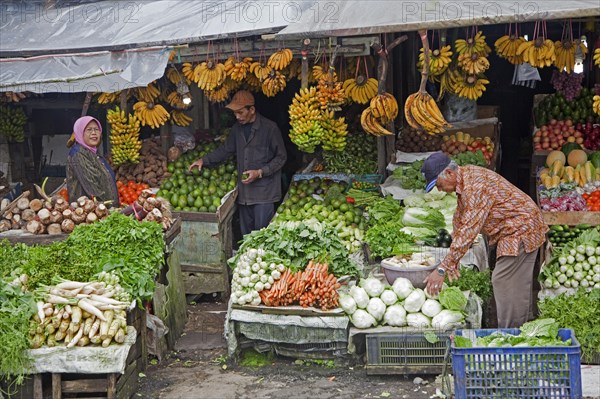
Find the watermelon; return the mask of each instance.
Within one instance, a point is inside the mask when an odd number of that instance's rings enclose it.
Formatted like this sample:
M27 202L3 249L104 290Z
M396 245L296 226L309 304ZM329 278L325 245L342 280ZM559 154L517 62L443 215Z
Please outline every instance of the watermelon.
M588 159L596 169L599 169L600 167L600 151L596 151L590 155Z
M575 143L566 143L561 147L561 151L564 153L567 158L570 152L575 149L582 149L582 148L579 144Z

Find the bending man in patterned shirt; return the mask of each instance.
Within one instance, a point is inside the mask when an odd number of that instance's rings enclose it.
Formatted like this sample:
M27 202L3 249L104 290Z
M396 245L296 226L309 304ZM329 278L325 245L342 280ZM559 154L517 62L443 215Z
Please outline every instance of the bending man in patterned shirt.
M545 235L548 230L540 210L531 198L498 174L485 168L470 165L459 167L442 152L432 154L424 163L422 169L427 183L426 192L431 191L434 187L448 193L457 192L457 207L453 219L453 240L449 252L437 268L426 279L428 293L437 294L440 290L447 274L450 281L460 277L459 262L480 232L487 235L491 245L497 244L497 261L492 276L492 282L496 304L499 328L516 328L533 318L534 300L532 290L534 264L539 250L545 240Z

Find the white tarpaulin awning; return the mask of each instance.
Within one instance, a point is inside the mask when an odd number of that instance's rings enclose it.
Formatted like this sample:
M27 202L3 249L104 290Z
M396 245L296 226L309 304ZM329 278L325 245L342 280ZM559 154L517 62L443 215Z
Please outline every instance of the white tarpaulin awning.
M134 86L143 86L163 75L169 52L157 49L181 44L205 42L209 40L275 33L292 22L300 20L306 13L317 14L323 3L317 0L305 0L280 2L269 0L254 1L248 0L172 0L168 1L141 1L137 2L111 1L88 2L54 8L45 7L46 2L31 1L0 2L0 91L67 92L95 91L112 92ZM122 50L155 48L153 50L130 52ZM41 57L30 59L22 57Z
M319 37L367 35L373 34L414 31L421 29L441 29L477 25L483 25L556 19L567 19L600 15L600 0L593 0L497 1L451 1L447 0L433 1L363 0L332 0L323 3L325 11L318 14L303 14L301 20L292 22L277 34L276 38L283 40L304 37L314 38Z
M140 86L146 86L151 82L162 77L168 62L170 50L163 48L144 49L113 52L108 51L74 54L40 56L36 57L0 59L0 92L5 91L22 92L27 91L36 93L69 92L114 92Z

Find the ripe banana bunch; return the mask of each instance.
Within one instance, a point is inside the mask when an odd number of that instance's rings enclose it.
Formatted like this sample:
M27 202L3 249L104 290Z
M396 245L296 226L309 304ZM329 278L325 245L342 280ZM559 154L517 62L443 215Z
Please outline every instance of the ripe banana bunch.
M191 82L196 82L197 84L196 76L194 72L195 70L195 66L194 66L190 63L183 63L182 66L182 73L187 80Z
M599 67L600 67L600 47L595 49L593 57L594 64Z
M185 109L189 108L191 104L187 104L187 106L183 101L183 97L176 91L172 91L172 92L168 94L167 99L168 103L174 108L179 109Z
M597 95L593 96L593 101L592 108L594 112L598 115L600 115L600 95Z
M25 140L24 127L27 122L27 118L22 108L15 108L3 105L4 106L0 106L0 134L6 137L10 142L22 142Z
M310 153L314 152L316 147L321 144L321 137L323 133L323 129L320 123L322 117L316 87L302 88L298 93L296 93L289 108L290 121L291 129L289 133L290 140L302 151Z
M457 70L452 68L448 68L440 77L440 89L437 101L439 101L442 99L446 92L454 93L455 89L456 81L460 79L460 74Z
M118 166L126 162L139 163L140 151L142 144L139 136L140 128L140 121L135 114L127 114L117 106L114 110L108 110L107 119L111 127L110 139L111 147L111 158L114 166Z
M458 57L458 66L462 68L466 72L469 74L477 74L485 72L491 66L487 58L476 53L471 55L461 54Z
M186 115L183 111L177 110L173 110L171 113L171 118L172 124L176 124L176 125L185 127L190 125L193 120L192 118Z
M553 41L549 39L545 39L539 37L534 40L525 42L520 45L517 50L517 55L522 55L524 62L527 62L533 66L542 68L545 67L550 66L556 61L555 46Z
M323 149L329 151L343 151L346 146L346 137L348 132L344 117L336 118L334 111L325 111L322 112L320 124L323 129L322 144Z
M186 74L181 73L174 67L169 67L166 73L166 75L168 79L172 84L177 85L178 85L181 79L185 78L185 83L189 85L190 83L191 85L191 80L185 77L185 75ZM193 74L193 69L192 72Z
M329 74L323 74L319 81L317 87L317 96L322 110L340 111L342 106L346 101L346 95L344 89L343 91L342 83L337 81L337 77L335 73Z
M268 97L274 97L276 94L285 89L287 82L285 76L276 70L272 70L269 75L262 83L262 90L264 95Z
M106 104L113 103L119 101L120 96L120 92L115 92L111 93L100 93L98 100L97 100L99 104Z
M438 49L432 50L434 51L429 50L430 59L429 72L429 77L432 81L436 77L444 73L448 66L451 62L452 54L451 47L449 44ZM425 57L424 50L422 47L420 51L418 64L417 65L419 70L422 70Z
M326 73L327 75L327 67L324 67L320 65L314 65L312 68L312 73L311 75L313 80L318 82Z
M278 71L282 70L289 65L293 58L293 54L291 50L287 48L279 50L272 54L267 61L267 65L274 69Z
M227 75L224 64L215 62L210 60L197 65L194 69L194 80L198 85L199 88L203 90L212 90L223 83Z
M251 67L253 59L249 57L245 57L242 61L235 61L231 67L231 68L227 70L227 76L231 79L235 81L239 81L239 82L243 81Z
M373 78L367 78L360 74L356 79L351 78L344 81L342 87L346 95L346 97L359 104L366 104L377 94L378 86L378 80Z
M262 90L262 82L255 74L251 73L247 74L245 79L243 83L247 90L249 90L253 92L261 92Z
M558 69L559 71L563 71L565 68L567 73L572 73L574 68L575 62L575 54L576 50L575 43L569 40L555 41L554 43L556 58L554 64Z
M370 105L369 107L374 118L378 119L382 125L386 125L391 122L397 117L399 109L398 104L394 96L386 92L377 95L370 100Z
M475 100L482 96L483 92L486 91L486 86L490 82L482 75L463 75L459 74L454 84L454 93L460 97L464 97L471 100Z
M273 69L273 68L269 66L257 61L258 62L253 62L250 66L250 72L261 82L265 80L269 75L269 74Z
M510 63L514 65L518 65L523 63L523 59L522 55L517 55L517 51L520 45L525 42L525 38L512 34L500 37L495 43L495 49L497 54L502 58L507 59Z
M405 118L408 124L412 127L419 130L423 130L431 135L443 133L446 129L451 126L445 119L438 107L434 99L428 93L419 91L410 95L407 99L404 108Z
M138 87L134 89L134 95L139 101L152 102L156 100L160 94L160 90L153 84L151 83L146 87Z
M478 54L484 57L487 57L491 51L491 48L485 43L485 37L480 30L476 35L465 40L463 39L457 39L455 42L455 50L458 55L464 54L469 55Z
M222 102L228 99L230 91L227 86L224 84L212 90L208 90L202 91L207 98L209 102L213 103L217 103Z
M135 114L141 122L142 126L146 126L147 125L155 129L165 124L168 119L169 119L170 115L162 105L150 102L138 101L133 107Z
M393 135L393 133L385 128L375 116L374 116L371 108L367 107L361 114L361 125L364 131L369 134L376 136L380 136Z

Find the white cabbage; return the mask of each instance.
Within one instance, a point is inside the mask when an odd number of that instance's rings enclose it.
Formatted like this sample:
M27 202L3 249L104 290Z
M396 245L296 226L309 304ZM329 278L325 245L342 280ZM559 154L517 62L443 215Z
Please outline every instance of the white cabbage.
M357 310L357 306L355 301L351 295L345 294L341 294L339 298L339 302L340 306L346 313L351 315L352 314Z
M432 320L432 326L437 329L448 330L457 327L462 326L464 320L464 316L461 312L445 309L438 313Z
M371 314L375 319L379 321L382 320L386 310L386 306L384 302L379 298L375 297L370 299L367 308L366 307L367 312Z
M361 281L361 285L367 293L371 298L378 297L381 295L385 288L384 284L378 279L373 277L370 277Z
M398 277L394 282L392 286L392 289L397 296L401 300L407 298L414 289L414 288L410 280L402 277Z
M406 312L404 308L399 304L388 307L384 315L384 323L390 326L397 327L405 326L407 323L406 316Z
M391 289L387 289L383 291L383 292L380 296L381 300L383 301L385 305L389 306L394 304L398 302L398 298L396 294Z
M421 308L421 312L425 315L429 317L433 317L440 313L442 311L442 307L440 303L437 301L433 299L427 299L424 303Z
M358 309L352 314L351 319L354 326L360 329L365 329L370 327L376 324L376 319L366 311L362 309Z
M412 313L419 312L426 299L423 289L414 289L410 294L404 301L404 307L408 313Z
M358 308L365 309L367 306L369 302L369 297L366 292L362 287L354 286L350 288L350 295L352 296L355 301Z
M431 327L431 319L426 316L419 312L420 313L409 313L406 317L408 326L418 328L426 328Z

